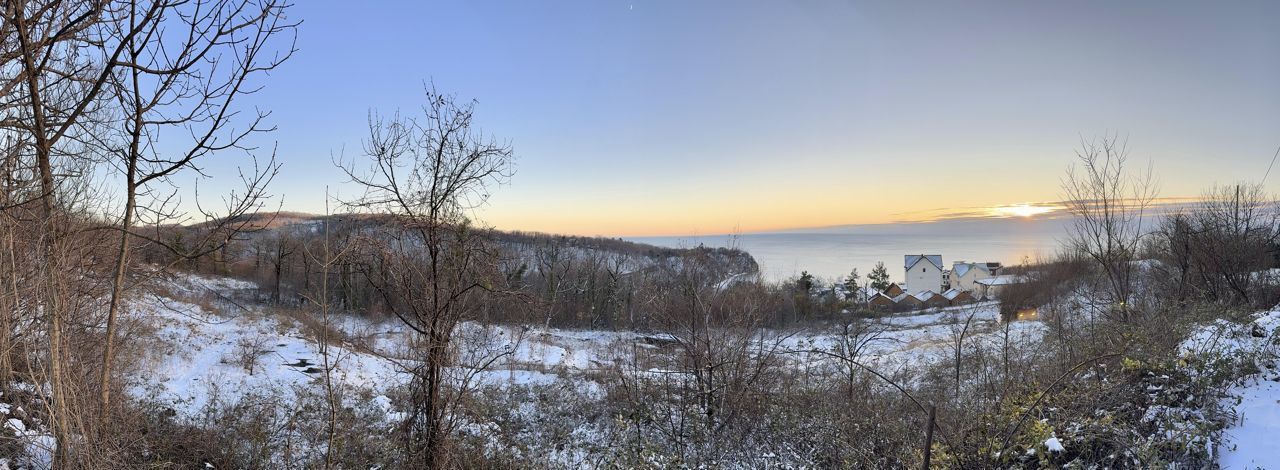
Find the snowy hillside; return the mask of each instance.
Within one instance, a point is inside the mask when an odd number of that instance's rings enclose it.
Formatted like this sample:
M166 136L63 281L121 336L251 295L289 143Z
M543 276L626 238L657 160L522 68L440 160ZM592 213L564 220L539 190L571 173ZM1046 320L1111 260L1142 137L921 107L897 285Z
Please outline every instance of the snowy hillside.
M320 393L324 360L313 329L268 307L238 298L236 293L254 289L253 284L226 278L184 275L171 280L166 295L149 295L138 302L132 313L156 326L146 339L148 355L142 372L131 379L130 391L136 398L162 402L179 416L194 420L211 407L225 407L248 395L267 395L284 401L304 399L299 389ZM489 390L541 388L569 390L582 399L604 399L604 384L599 377L605 372L634 370L637 350L643 351L647 364L664 363L654 357L667 355L673 338L661 333L553 329L465 324L461 336L485 340L485 358L499 358L483 370L467 368L466 357L451 376ZM381 411L381 419L390 427L402 415L393 390L406 382L405 366L414 360L404 354L405 331L395 319L376 321L342 314L333 318L334 329L343 336L328 348L335 381L360 392L349 396ZM995 344L1006 339L1005 330L996 323L996 306L991 303L867 321L865 361L888 372L907 370L951 355L955 335L969 319L967 342ZM794 367L820 368L832 365L830 357L813 352L833 349L842 337L832 330L777 334ZM1009 324L1008 340L1023 343L1036 342L1044 327L1035 321ZM553 412L528 402L519 409L531 419ZM559 463L571 465L588 455L585 451L560 453ZM480 437L491 424L475 423L463 430ZM650 375L662 370L648 369Z
M228 278L185 274L174 277L133 303L129 315L144 326L132 337L145 353L128 379L128 393L139 402L154 404L180 422L198 423L237 408L242 401L268 399L284 410L304 408L325 390L325 366L329 363L344 406L360 412L365 426L390 430L405 417L401 395L415 360L407 347L411 337L396 319L374 319L335 313L327 330L314 313L283 310L255 301L255 284ZM457 337L468 346L448 375L455 385L468 386L500 408L465 415L459 434L495 455L519 455L552 467L590 466L612 452L608 443L625 430L599 412L632 382L688 380L679 369L681 336L662 332L578 330L465 323ZM837 326L760 333L758 347L776 347L788 367L802 374L839 374L840 361L831 355L851 340L857 343L860 362L889 377L905 377L909 386L928 386L920 372L946 363L961 351L969 355L985 349L1033 355L1048 329L1039 321L998 322L998 304L982 303L873 319L852 320L856 336ZM1280 430L1280 364L1276 357L1280 309L1261 313L1248 324L1219 321L1196 329L1182 345L1184 356L1258 362L1260 372L1230 388L1221 405L1236 412L1239 420L1223 431L1218 461L1225 468L1280 467L1269 442ZM6 427L26 447L28 459L8 463L23 468L47 467L53 441L36 420L9 418ZM1069 437L1051 434L1040 448L1061 454L1078 444ZM1157 406L1146 412L1154 419L1199 411ZM0 414L23 415L14 405L0 404ZM814 457L800 452L781 461L806 462ZM320 334L330 337L328 348L321 348Z

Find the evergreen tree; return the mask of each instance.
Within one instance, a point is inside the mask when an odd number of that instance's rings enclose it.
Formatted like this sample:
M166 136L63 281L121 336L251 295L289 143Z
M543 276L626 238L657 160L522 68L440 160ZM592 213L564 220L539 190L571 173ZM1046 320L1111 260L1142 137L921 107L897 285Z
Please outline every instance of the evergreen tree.
M868 275L868 279L871 281L870 286L874 289L880 291L886 290L890 285L888 272L883 262L877 262L877 263L873 270Z
M797 289L801 291L806 293L810 292L814 286L814 279L813 275L803 270L799 278L796 282Z
M856 267L854 268L845 280L844 285L847 297L859 300L860 294L860 276Z

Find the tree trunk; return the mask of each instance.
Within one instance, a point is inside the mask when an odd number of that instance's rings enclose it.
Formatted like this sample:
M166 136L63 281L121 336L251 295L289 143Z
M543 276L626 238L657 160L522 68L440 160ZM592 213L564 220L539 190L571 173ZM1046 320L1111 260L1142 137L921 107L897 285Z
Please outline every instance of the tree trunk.
M100 386L99 413L100 425L105 427L107 423L109 412L111 385L111 371L113 363L114 346L117 318L124 290L126 268L128 263L128 254L130 237L128 233L135 208L135 189L133 181L133 163L131 160L128 175L128 185L124 215L121 225L121 238L118 250L107 319L103 353L99 381Z
M48 318L49 340L50 384L52 393L51 422L56 442L53 463L55 468L65 468L69 462L67 419L63 375L62 337L63 329L57 274L60 270L60 261L56 255L60 237L55 221L55 188L51 162L52 144L48 139L37 68L31 45L28 41L23 7L10 5L23 57L23 62L32 113L32 131L40 181L41 217L43 225L44 245L42 254L44 258L45 282L43 305Z
M280 294L282 266L283 261L281 257L278 256L274 266L274 277L273 300L274 303L279 304L281 298Z
M445 356L443 344L438 339L433 339L428 351L427 365L428 369L426 378L427 394L422 410L427 419L426 434L423 441L425 450L424 461L425 467L429 469L446 468L448 460L444 454L443 417L443 409L440 398L440 392Z
M0 384L8 384L12 379L13 369L11 355L13 347L12 339L13 321L16 316L18 305L17 301L20 297L18 281L18 270L17 266L14 227L9 225L6 232L6 251L8 255L8 285L3 286L10 291L4 296L7 300L0 315Z

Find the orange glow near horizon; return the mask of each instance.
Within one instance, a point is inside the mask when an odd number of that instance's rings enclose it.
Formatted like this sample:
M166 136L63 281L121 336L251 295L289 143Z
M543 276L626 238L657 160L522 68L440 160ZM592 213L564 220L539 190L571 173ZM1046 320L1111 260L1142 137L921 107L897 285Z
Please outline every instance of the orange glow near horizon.
M1067 206L1061 201L1024 202L985 205L979 204L903 212L894 212L883 204L847 205L839 198L806 201L802 204L765 197L745 197L738 199L725 199L701 202L629 200L613 204L597 202L580 203L572 210L549 210L530 201L511 202L489 206L476 215L484 223L497 229L588 236L624 237L701 236L826 228L847 225L873 225L903 223L923 223L984 218L1036 220L1066 216ZM1157 200L1155 206L1170 206L1194 201L1199 198L1170 197Z
M958 218L1000 218L1017 217L1030 219L1061 210L1063 206L1053 203L1026 203L955 209L941 209L898 214L873 211L866 208L846 208L820 203L801 207L766 203L718 208L689 207L678 213L671 211L660 217L649 216L650 211L635 207L618 207L591 212L592 217L584 217L579 214L551 213L492 208L480 216L487 224L499 229L588 236L629 237L709 235L797 230L847 225L865 225L933 222ZM745 223L752 218L757 223Z

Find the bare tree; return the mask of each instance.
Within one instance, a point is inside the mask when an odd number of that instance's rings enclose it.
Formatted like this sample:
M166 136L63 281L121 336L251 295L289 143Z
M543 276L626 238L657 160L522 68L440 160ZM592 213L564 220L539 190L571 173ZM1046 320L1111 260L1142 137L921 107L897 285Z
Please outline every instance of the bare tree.
M549 328L561 307L561 298L572 289L570 275L575 265L575 257L567 244L567 237L558 237L536 244L533 251L536 270L542 285L540 294L542 302L546 307L544 325Z
M1114 136L1105 136L1100 139L1082 142L1077 154L1078 162L1070 168L1062 184L1068 210L1074 216L1069 243L1071 249L1088 257L1101 272L1112 304L1122 321L1128 321L1130 314L1128 305L1133 289L1133 266L1144 232L1143 225L1146 212L1156 197L1157 185L1149 165L1144 173L1132 174L1128 168L1128 143Z
M675 354L655 359L660 360L658 377L637 376L627 383L634 406L642 410L637 416L652 416L652 427L667 439L684 462L694 466L734 450L756 428L748 420L778 377L776 373L783 364L784 345L788 335L764 327L768 312L781 306L782 299L757 280L724 284L730 273L708 250L693 250L684 256L663 265L653 287L655 298L651 305L657 326L673 344ZM649 403L656 395L661 404Z
M180 169L193 168L195 159L227 149L250 150L241 143L245 136L267 130L256 121L238 130L229 129L239 112L230 102L260 86L245 79L274 67L289 54L264 58L268 38L294 26L282 18L283 4L272 1L240 0L184 0L138 1L43 0L5 3L0 32L0 70L0 130L17 154L6 161L5 176L8 181L22 180L22 184L9 186L3 202L7 217L29 205L38 206L39 262L44 273L32 308L47 320L50 420L57 444L54 466L72 465L72 416L68 391L67 320L78 305L63 297L68 285L60 276L82 283L75 266L64 264L79 247L70 244L79 232L101 228L77 223L93 220L107 210L102 197L73 187L95 172L97 165L117 165L125 182L123 214L113 228L121 234L113 271L101 368L98 372L101 413L108 409L116 318L126 289L130 240L135 222L171 213L170 198L155 192L150 183L160 183ZM194 142L185 148L159 150L153 145L166 128L166 142L178 142L176 135L189 134ZM267 177L246 176L245 180L254 183L245 196L251 200ZM75 208L93 206L99 213L76 212ZM154 199L154 206L139 205L138 198Z
M1161 278L1166 284L1165 289L1176 293L1175 297L1179 303L1184 302L1192 295L1199 295L1191 291L1194 285L1193 280L1194 271L1192 258L1193 248L1193 232L1191 216L1184 211L1177 211L1162 218L1160 224L1154 233L1156 237L1150 243L1151 249L1161 261L1161 265L1157 267L1161 272ZM1171 281L1174 285L1168 286Z
M281 301L281 291L282 281L285 274L285 269L290 259L298 249L296 240L283 231L278 231L268 240L263 241L270 244L268 255L271 261L272 275L272 302L279 304Z
M370 116L370 134L363 147L372 164L365 172L351 165L342 166L351 179L366 189L362 199L347 204L391 215L394 228L369 240L377 261L366 272L388 309L412 331L421 356L412 369L410 412L404 422L407 455L427 468L440 468L449 465L449 438L453 425L450 403L457 399L446 383L445 368L451 364L450 349L457 326L476 310L480 293L491 290L497 274L485 243L472 226L467 211L485 202L490 185L505 181L511 175L512 149L473 127L474 102L462 102L427 85L421 118Z
M846 399L851 402L855 401L858 389L857 385L865 372L862 362L867 354L867 350L873 343L885 340L884 335L886 327L871 322L854 320L841 322L830 355L838 361L845 376L846 394Z
M974 320L979 309L973 305L954 312L954 316L950 314L949 323L953 365L954 394L953 399L958 405L960 401L962 384L961 375L963 365L965 342L966 338L970 335Z
M155 226L182 220L171 204L174 192L160 192L155 186L183 170L200 171L199 160L228 151L253 152L247 138L273 129L263 123L268 114L259 110L247 120L241 119L236 100L259 89L251 80L279 66L294 50L291 45L281 54L273 54L274 38L292 33L297 24L284 19L285 4L274 1L244 0L194 0L143 2L132 0L115 5L121 13L103 24L104 33L124 47L113 62L118 71L108 76L109 90L123 117L120 136L111 151L116 155L124 181L125 202L118 226L121 233L115 264L100 374L100 414L104 426L109 408L117 317L124 293L134 224L141 219ZM257 174L248 177L245 191L228 204L228 213L217 214L218 223L206 231L210 238L195 245L200 252L220 249L240 228L234 222L249 211L259 209L262 188L269 179ZM162 149L156 144L163 134L168 144ZM187 136L188 142L178 145L176 136ZM264 171L273 174L276 166L268 163ZM139 197L148 197L153 202L139 204Z
M112 71L109 60L124 50L122 45L91 47L97 42L92 28L106 12L98 2L49 0L42 2L5 2L5 45L3 69L18 71L1 85L6 92L0 106L6 113L3 119L4 128L22 134L21 142L28 147L39 188L14 205L38 202L42 245L39 262L43 270L38 309L47 320L50 394L50 422L57 444L54 454L54 466L65 466L70 462L69 441L71 426L67 394L63 334L66 315L63 299L59 297L59 274L67 267L57 264L65 259L59 252L64 242L69 224L58 219L66 201L56 201L59 159L85 158L83 141L77 142L76 130L88 127L86 116L94 115L101 88ZM94 56L99 51L107 53L102 56Z
M1198 209L1191 214L1191 236L1192 242L1189 254L1203 284L1203 291L1215 300L1236 302L1245 305L1252 305L1256 299L1254 286L1259 279L1259 272L1276 264L1269 255L1280 234L1280 217L1274 201L1268 198L1260 185L1241 184L1213 188L1204 195Z
M319 309L321 324L316 333L319 352L322 359L324 393L327 416L325 434L325 469L334 468L334 457L337 452L338 411L341 406L337 389L333 380L333 372L343 358L341 350L333 350L329 344L336 339L331 337L332 323L332 301L330 293L330 275L338 261L353 245L347 244L339 250L334 250L331 244L330 227L332 220L329 216L328 203L328 192L326 189L326 216L322 222L322 230L318 253L311 250L312 245L304 245L302 253L303 258L314 259L317 267L322 273L318 292L307 298L312 305Z

